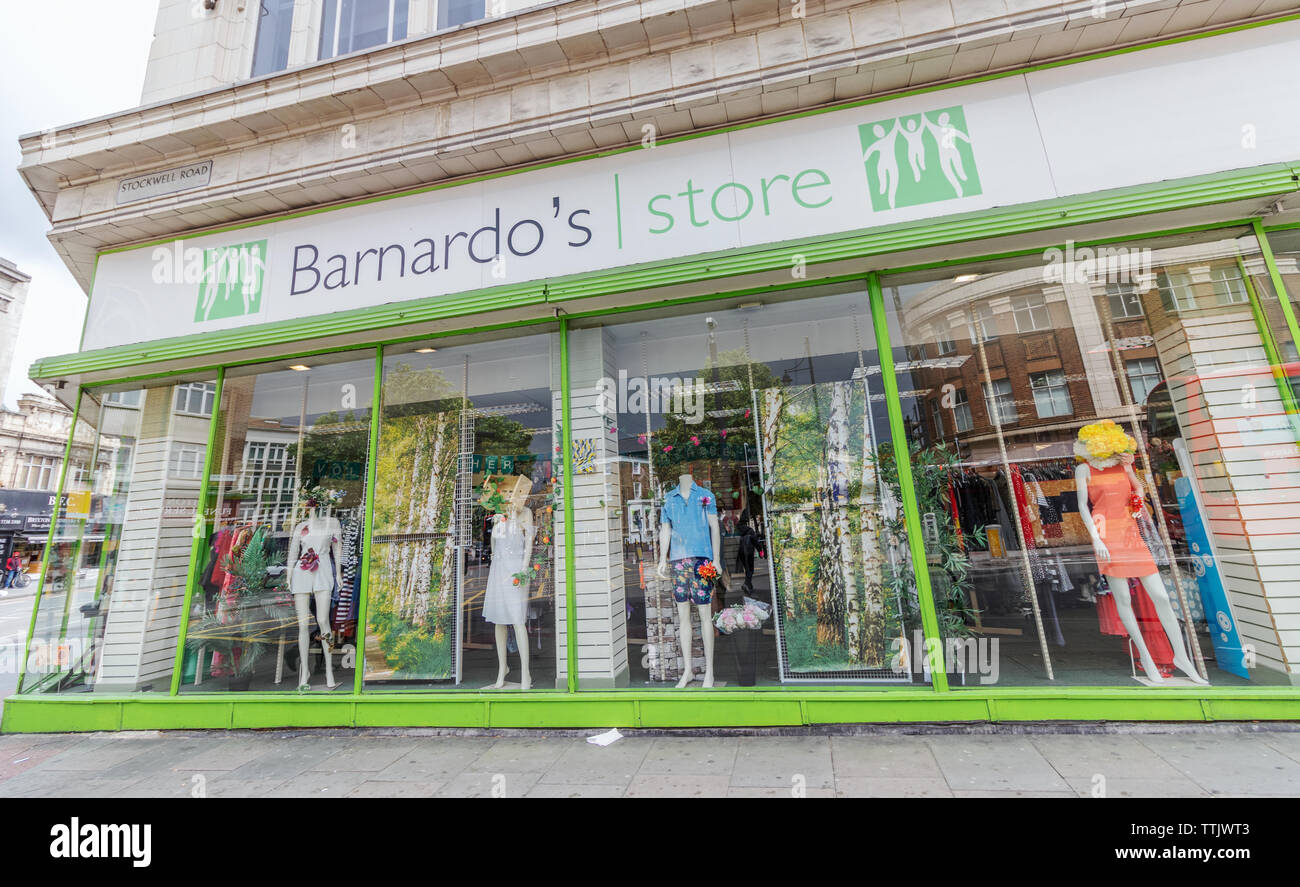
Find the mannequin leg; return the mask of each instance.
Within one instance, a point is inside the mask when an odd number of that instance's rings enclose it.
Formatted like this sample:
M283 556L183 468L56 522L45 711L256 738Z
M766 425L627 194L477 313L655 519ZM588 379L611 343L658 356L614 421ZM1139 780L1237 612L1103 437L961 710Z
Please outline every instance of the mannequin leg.
M1127 581L1113 577L1111 585L1119 617L1133 643L1137 647L1144 672L1153 683L1164 683L1164 679L1154 662L1144 641L1133 610Z
M300 673L299 688L308 687L310 680L309 662L310 644L310 594L296 592L293 596L299 629L298 636L298 643L300 659Z
M332 659L330 653L330 645L327 639L330 635L329 616L331 597L331 589L316 592L317 618L321 636L321 644L326 673L326 687L331 690L337 687L338 683L334 678L332 667Z
M525 624L522 620L514 625L521 663L521 689L526 690L531 689L531 678L529 666L530 659L529 640Z
M706 689L714 686L714 647L715 635L712 622L712 603L697 606L701 624L702 638L705 657L705 673L702 684Z
M1199 673L1187 652L1182 630L1171 604L1168 593L1159 574L1141 577L1140 581L1153 602L1159 619L1173 650L1175 666L1196 683L1204 684L1208 683Z
M496 649L498 658L499 668L497 679L495 683L490 686L494 689L501 689L504 685L508 671L507 655L508 629L507 624L496 624L495 629Z
M679 637L684 663L683 674L676 686L680 689L685 687L693 680L694 676L691 657L692 639L691 608L688 602L677 603L677 609L679 620Z

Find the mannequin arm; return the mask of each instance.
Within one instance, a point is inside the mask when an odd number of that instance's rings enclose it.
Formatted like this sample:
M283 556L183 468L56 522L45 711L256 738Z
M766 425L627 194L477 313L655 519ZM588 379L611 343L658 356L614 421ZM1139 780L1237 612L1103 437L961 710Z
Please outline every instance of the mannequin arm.
M341 536L342 534L341 525L336 524L336 528L332 536L331 553L334 567L335 579L339 586L343 585L341 558L342 556Z
M1079 510L1082 521L1091 540L1099 562L1109 562L1110 554L1102 539L1091 514L1088 496L1088 486L1089 468L1086 463L1080 463L1075 470L1075 476Z
M723 570L722 566L721 549L721 536L719 520L716 514L711 514L707 517L710 530L712 546L712 561L714 566L721 574Z
M660 527L659 550L659 559L657 568L657 572L660 578L668 578L667 564L669 548L671 541L672 534L671 523L664 521Z
M295 526L292 531L288 548L286 565L291 568L297 563L301 553L301 526Z

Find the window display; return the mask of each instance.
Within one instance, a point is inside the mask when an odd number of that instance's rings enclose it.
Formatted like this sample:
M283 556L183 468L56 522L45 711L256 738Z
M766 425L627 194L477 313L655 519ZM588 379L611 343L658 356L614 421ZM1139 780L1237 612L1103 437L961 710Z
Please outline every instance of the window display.
M561 462L554 451L553 389L558 389L558 361L554 333L389 346L385 351L366 620L365 685L371 688L453 688L530 690L563 682L555 663L562 650L563 619L556 604L555 537L562 509L558 495Z
M68 471L54 522L53 544L48 553L21 689L23 693L127 692L168 692L171 684L189 568L201 476L186 466L186 460L197 459L201 468L206 453L214 380L201 379L183 384L109 391L87 389L82 393L71 453L73 469Z
M578 579L580 685L584 687L722 687L791 682L924 681L916 649L920 635L919 603L897 491L897 477L867 295L861 285L843 285L811 299L801 292L774 293L759 301L646 312L616 325L576 320L570 333L575 451L581 454L574 481Z
M883 283L927 549L950 673L958 684L1033 684L1044 680L1111 686L1135 681L1149 686L1260 683L1283 681L1285 668L1266 600L1282 580L1275 553L1260 545L1300 506L1292 485L1278 482L1300 470L1286 386L1262 317L1277 307L1255 238L1214 233L1148 243L1122 244L887 276ZM940 591L957 577L946 565L952 549L965 555L961 594ZM940 342L950 328L984 332L959 338L955 352L944 354ZM981 404L962 395L978 383L987 393Z
M206 513L213 529L203 546L203 560L192 599L181 691L280 690L352 692L354 683L371 407L373 394L374 352L321 356L229 370L223 379Z

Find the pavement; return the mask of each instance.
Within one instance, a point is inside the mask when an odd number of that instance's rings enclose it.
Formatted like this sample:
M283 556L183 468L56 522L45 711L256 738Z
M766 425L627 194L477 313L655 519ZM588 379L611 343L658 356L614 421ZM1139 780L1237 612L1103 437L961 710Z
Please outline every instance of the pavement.
M1300 724L1109 725L1013 725L787 728L769 730L631 731L604 748L585 741L601 731L490 731L422 729L146 732L0 735L0 797L775 797L1255 797L1300 795Z

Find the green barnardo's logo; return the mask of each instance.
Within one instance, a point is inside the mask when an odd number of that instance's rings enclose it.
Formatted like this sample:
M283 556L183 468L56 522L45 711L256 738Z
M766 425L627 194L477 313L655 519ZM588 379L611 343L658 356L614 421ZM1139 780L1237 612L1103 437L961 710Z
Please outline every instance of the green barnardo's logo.
M960 105L860 125L859 132L873 211L882 211L977 195L982 192L964 112Z
M261 308L267 240L249 242L204 250L203 271L199 286L194 322L207 321L256 314Z

